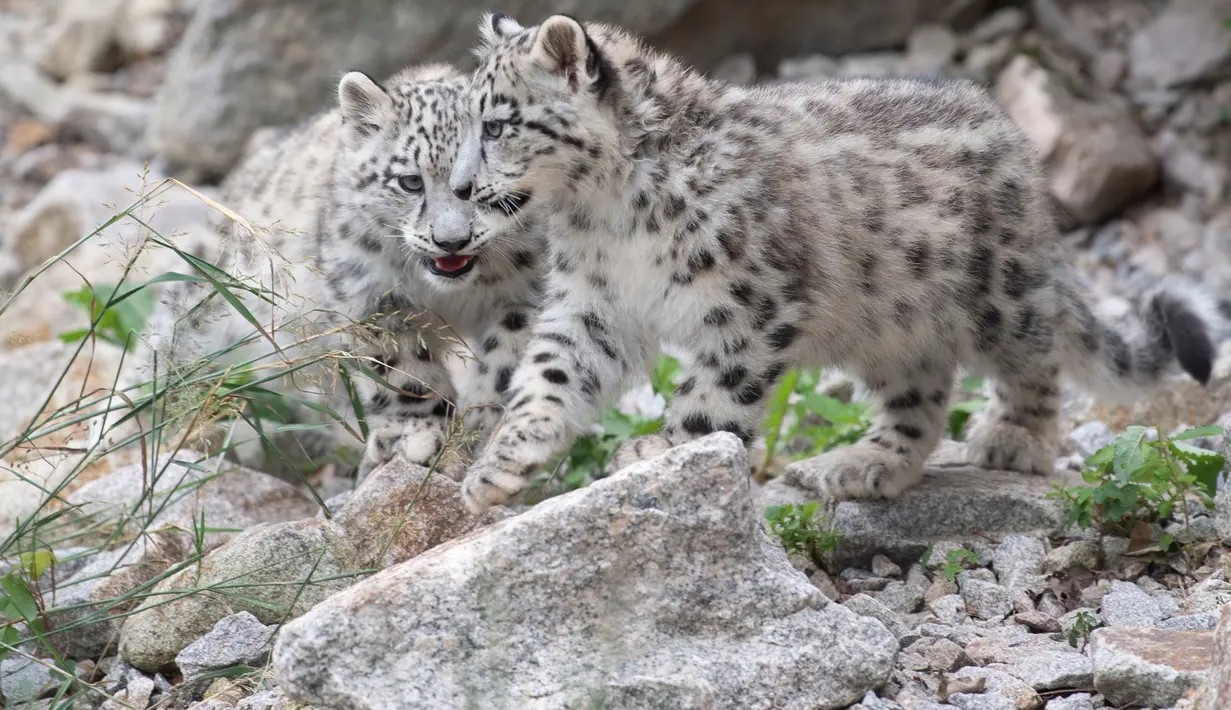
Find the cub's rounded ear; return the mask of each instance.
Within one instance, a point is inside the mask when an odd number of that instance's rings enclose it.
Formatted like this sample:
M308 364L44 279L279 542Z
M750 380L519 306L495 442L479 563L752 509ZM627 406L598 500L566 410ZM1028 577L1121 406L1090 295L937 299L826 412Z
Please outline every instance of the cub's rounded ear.
M341 79L338 89L339 104L347 138L349 144L369 138L380 130L391 112L392 101L388 94L365 74L358 72L349 72Z
M576 90L582 82L588 85L594 83L598 77L597 49L590 40L581 24L573 18L563 15L549 17L539 27L529 56L541 67L554 74L567 78L571 88Z
M480 20L479 27L480 36L486 44L491 44L500 39L511 37L523 31L522 26L510 16L502 13L484 13Z

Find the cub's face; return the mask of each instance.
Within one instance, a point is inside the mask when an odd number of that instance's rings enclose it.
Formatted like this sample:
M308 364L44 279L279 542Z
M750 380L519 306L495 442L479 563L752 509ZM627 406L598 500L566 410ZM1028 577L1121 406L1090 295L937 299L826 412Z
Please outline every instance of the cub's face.
M360 73L347 74L338 86L345 146L341 165L351 189L343 209L351 210L354 221L365 226L359 246L381 253L382 257L404 262L407 269L418 271L425 281L445 289L457 289L475 280L514 250L519 237L514 223L498 229L475 223L475 205L449 187L449 179L464 128L468 128L465 79L449 66L426 66L405 71L382 88Z
M505 15L489 15L480 22L483 47L480 51L480 64L469 89L469 123L462 136L461 146L450 182L457 194L468 194L477 211L476 222L496 228L517 221L529 205L584 190L596 160L618 147L618 134L609 110L603 106L604 79L599 52L580 25L569 18L553 17L539 27L523 28Z

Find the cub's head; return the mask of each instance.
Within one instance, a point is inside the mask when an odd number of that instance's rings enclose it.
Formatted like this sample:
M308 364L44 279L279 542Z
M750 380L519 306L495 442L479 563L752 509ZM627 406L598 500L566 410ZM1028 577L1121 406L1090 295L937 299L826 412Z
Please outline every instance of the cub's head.
M360 234L349 235L362 247L422 272L428 282L444 288L457 288L477 278L484 269L493 270L506 263L520 234L515 223L495 230L474 222L474 207L465 194L455 194L448 183L463 131L470 126L466 104L467 79L450 66L429 65L407 69L381 86L360 72L347 73L338 87L343 149L338 168L338 182L346 187L339 201L347 224L360 225Z
M480 22L479 66L469 90L470 125L465 132L450 184L458 194L468 194L478 209L477 221L496 225L513 220L529 205L569 194L583 195L621 151L621 138L613 95L620 79L594 39L608 37L618 31L602 25L588 25L589 31L569 16L553 16L537 27L523 28L506 15L486 15Z

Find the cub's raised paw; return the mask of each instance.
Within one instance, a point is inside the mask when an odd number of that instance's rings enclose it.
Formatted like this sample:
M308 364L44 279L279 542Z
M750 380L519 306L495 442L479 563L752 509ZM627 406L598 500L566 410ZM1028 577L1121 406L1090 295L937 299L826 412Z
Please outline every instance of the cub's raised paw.
M1056 437L1042 435L1027 428L988 417L979 417L974 421L967 435L966 454L968 463L981 468L1022 472L1037 475L1047 475L1053 472L1059 449Z
M410 463L422 466L430 466L433 458L440 452L444 442L444 435L439 425L434 423L429 424L424 420L413 420L403 423L392 423L378 427L370 431L364 456L359 469L359 477L362 478L398 455L404 458Z
M492 507L503 503L516 494L525 486L526 480L519 472L513 471L498 461L486 461L480 460L468 470L461 485L463 501L473 514L478 515Z
M787 481L799 487L835 501L872 498L895 498L921 480L922 472L902 456L865 442L859 442L787 466L784 475Z
M649 434L622 442L612 455L606 467L605 474L610 475L634 463L656 457L664 453L673 446L666 437L656 434Z

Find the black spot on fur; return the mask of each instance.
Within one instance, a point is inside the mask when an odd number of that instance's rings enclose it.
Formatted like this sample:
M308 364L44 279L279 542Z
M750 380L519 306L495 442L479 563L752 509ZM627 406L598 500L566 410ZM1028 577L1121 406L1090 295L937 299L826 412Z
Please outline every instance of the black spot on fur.
M980 350L987 351L992 349L1001 341L1002 315L1000 310L994 307L988 307L981 311L976 318L976 334L977 344Z
M677 389L677 395L686 395L692 391L696 384L696 377L690 377L681 383Z
M884 406L888 409L895 409L899 410L912 409L916 408L922 405L922 396L919 390L913 388L886 401Z
M711 433L715 430L712 422L708 416L702 413L691 413L681 423L682 428L690 434L697 436L703 436Z
M906 251L906 258L912 275L918 278L922 278L926 276L930 267L931 255L931 249L930 245L927 241L920 239L911 244Z
M569 377L564 371L557 368L547 368L542 373L543 377L554 384L565 385L569 383Z
M969 254L966 261L966 272L971 280L971 288L974 293L980 295L990 293L993 264L995 258L995 250L986 245L978 245Z
M905 437L916 440L922 437L923 433L919 428L907 424L899 423L894 425L894 430Z
M781 350L787 348L795 341L799 334L799 330L795 325L788 323L783 323L768 335L768 342L771 348L775 350Z
M483 342L482 347L483 353L488 354L495 350L499 347L499 338L495 335L491 335Z
M513 374L513 367L503 367L498 373L495 386L497 393L504 394L508 388Z
M502 321L503 327L510 331L521 331L527 324L528 320L526 314L516 311L512 311L507 314Z
M722 372L719 379L719 385L726 389L733 389L738 386L744 381L748 374L748 370L743 365L737 365Z
M733 315L732 311L728 308L724 307L715 307L703 318L703 322L707 325L717 327L723 326L730 322Z

